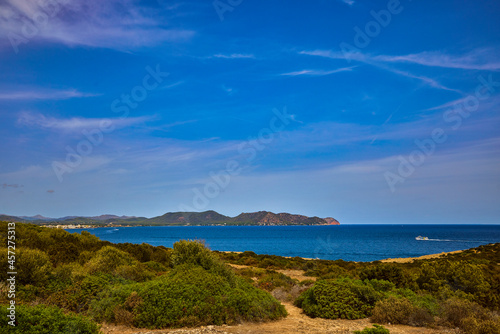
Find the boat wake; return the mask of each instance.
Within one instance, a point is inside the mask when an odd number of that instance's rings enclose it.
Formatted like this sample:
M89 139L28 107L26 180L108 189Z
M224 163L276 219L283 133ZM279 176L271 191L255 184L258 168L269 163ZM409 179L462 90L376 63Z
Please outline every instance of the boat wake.
M114 228L116 229L108 230L104 233L109 234L114 233L118 231L120 229Z
M427 239L427 241L435 241L452 242L463 242L480 243L487 243L487 241L469 240L460 240L442 239Z

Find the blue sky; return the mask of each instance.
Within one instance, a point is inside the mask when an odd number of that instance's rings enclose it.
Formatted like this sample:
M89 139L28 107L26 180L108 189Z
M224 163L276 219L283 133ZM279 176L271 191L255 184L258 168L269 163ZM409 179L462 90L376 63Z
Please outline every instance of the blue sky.
M353 0L275 1L142 1L54 0L49 4L33 0L8 0L0 3L0 214L48 216L118 214L152 217L171 211L212 209L227 215L263 210L336 218L343 223L500 223L500 4L496 1L375 1Z

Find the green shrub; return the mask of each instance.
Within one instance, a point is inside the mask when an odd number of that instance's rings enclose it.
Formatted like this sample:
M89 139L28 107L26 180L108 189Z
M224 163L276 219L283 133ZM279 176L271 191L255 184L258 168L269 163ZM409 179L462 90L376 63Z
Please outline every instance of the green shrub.
M131 265L137 263L137 262L130 254L120 250L112 246L106 246L101 249L85 264L84 268L91 274L99 272L104 273L112 273L120 266L127 265Z
M127 280L140 281L145 281L151 279L156 275L148 269L148 267L139 262L128 253L111 246L105 246L98 251L84 266L84 278L86 273L91 274L95 274L99 273L104 274L109 274L123 278Z
M95 334L99 333L99 325L84 317L75 315L65 315L59 308L40 305L31 307L22 305L16 306L16 327L5 324L8 314L7 306L3 305L0 308L0 316L5 325L0 326L0 334L8 333L31 334Z
M43 286L47 281L52 268L52 266L48 256L44 251L22 248L17 248L15 252L15 261L14 266L17 273L16 279L16 283L24 285L28 284L38 286ZM8 253L7 248L2 248L0 251L0 280L5 281L8 277L7 272L12 270L8 270L7 265Z
M143 263L144 267L145 266L150 270L158 273L161 272L165 272L169 270L166 266L159 262L153 261Z
M178 265L187 264L191 264L200 266L208 270L215 266L218 260L214 254L206 247L202 241L182 240L174 243L173 250L171 257L172 264L174 267Z
M372 280L365 280L365 283L373 287L376 291L383 292L388 292L395 289L395 284L391 282L384 280L374 279L370 279Z
M370 315L371 311L377 300L382 296L369 285L365 285L361 280L339 279L337 280L322 280L318 281L309 289L302 293L296 301L296 305L302 308L306 314L312 317L319 317L333 319L339 318L346 319L355 319L364 318Z
M485 265L472 263L467 261L459 261L441 260L433 263L423 263L420 268L420 272L416 281L421 289L423 289L441 294L446 294L446 297L454 297L465 298L473 300L484 306L498 306L498 297L496 293L492 293L492 284L489 283L485 272ZM492 281L493 285L496 284Z
M398 324L403 324L415 326L423 326L431 324L434 320L434 319L430 312L424 308L416 306L408 299L403 297L399 298L392 296L391 297L377 302L373 310L371 318L372 322Z
M372 328L368 327L365 328L361 331L354 331L355 334L390 334L390 331L384 327L380 325L374 324Z
M225 264L224 264L216 254L212 252L200 241L181 240L173 244L173 251L171 255L172 266L175 268L176 266L188 264L193 265L200 266L204 269L221 276L225 278L229 283L234 284L236 276L232 270Z
M111 284L113 279L111 275L97 274L95 275L89 275L77 282L59 291L53 291L51 295L47 298L47 302L75 312L79 312L87 310L92 299L96 297L97 294Z
M149 271L147 267L140 263L136 263L133 265L123 265L116 268L115 273L118 276L125 278L125 279L140 282L146 281L152 279L155 275L153 272Z
M198 266L190 264L178 265L168 274L144 283L109 288L93 301L90 312L98 321L123 322L119 317L123 317L138 327L158 328L208 325L233 324L242 321L262 321L278 319L286 315L285 308L269 294L252 286L240 278L235 277L233 285L222 276ZM132 304L128 301L135 290L137 302Z
M118 309L130 312L133 312L138 305L138 303L131 305L126 300L133 294L137 295L136 290L140 289L140 284L129 284L127 285L121 285L109 286L98 295L98 298L94 298L91 302L89 310L89 314L98 322L111 322L119 324L126 322L128 324L129 320L123 322L123 318L116 314Z
M293 279L286 275L272 270L266 270L265 274L260 277L257 282L257 287L265 290L270 292L279 287L282 287L285 291L289 291L292 287L298 283L298 281Z
M414 312L415 308L409 300L405 298L397 298L392 296L388 298L377 302L372 312L371 321L381 323L407 324L410 317Z
M452 298L444 302L442 306L442 314L441 314L443 325L451 326L460 328L465 334L496 334L500 333L500 321L498 316L494 316L491 312L474 302L466 300L461 300L456 298Z
M414 282L412 278L407 271L403 270L402 267L395 264L386 263L378 264L366 267L360 271L359 276L361 280L373 280L371 279L383 280L391 282L397 286L401 288L406 287L414 287Z

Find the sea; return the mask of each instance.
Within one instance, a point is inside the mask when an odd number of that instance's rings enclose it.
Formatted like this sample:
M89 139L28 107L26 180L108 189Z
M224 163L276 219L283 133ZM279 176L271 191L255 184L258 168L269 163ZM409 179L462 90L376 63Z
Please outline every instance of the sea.
M201 240L212 250L225 251L252 251L258 254L262 254L319 259L354 261L372 261L393 258L412 257L467 249L487 244L500 242L500 225L379 225L368 224L362 225L285 226L191 226L129 227L78 229L67 230L71 232L80 232L86 230L102 239L115 243L146 243L156 246L172 247L174 243L182 239ZM415 240L417 236L429 237L429 240Z

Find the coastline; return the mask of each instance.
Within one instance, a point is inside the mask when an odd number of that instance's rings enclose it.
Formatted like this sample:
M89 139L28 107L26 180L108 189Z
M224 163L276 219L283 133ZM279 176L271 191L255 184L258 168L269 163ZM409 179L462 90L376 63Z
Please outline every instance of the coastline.
M391 258L380 260L380 262L387 263L410 263L417 260L421 260L432 259L442 257L449 254L454 254L462 252L466 250L456 250L458 251L445 252L434 254L425 255L418 257L398 258Z
M458 251L445 252L425 255L417 257L397 258L389 258L380 260L368 261L369 262L373 262L394 263L410 263L417 260L421 260L432 259L441 257L445 256L449 254L454 254L462 252L466 250L456 250ZM244 252L239 251L218 251L224 253L233 253L240 254ZM321 259L305 258L301 257L301 259L308 260L323 260ZM294 258L289 256L280 256L286 258ZM350 262L360 262L358 261L347 261ZM326 260L329 261L334 261L332 260Z

